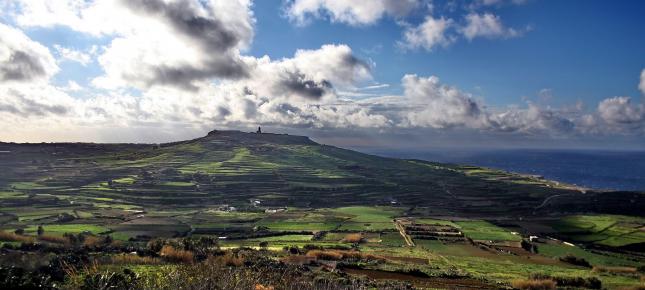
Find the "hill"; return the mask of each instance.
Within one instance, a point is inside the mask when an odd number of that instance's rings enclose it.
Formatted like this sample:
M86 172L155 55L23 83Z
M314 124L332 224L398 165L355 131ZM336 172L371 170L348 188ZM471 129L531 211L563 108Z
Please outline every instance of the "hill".
M259 134L234 131L214 131L199 139L163 144L120 144L52 143L28 144L0 143L0 289L423 289L514 289L555 288L628 289L640 285L645 257L645 220L642 216L643 193L593 191L529 176L472 166L379 157L317 143L306 137L276 134Z
M132 207L175 207L195 208L226 204L242 208L260 203L266 206L330 207L357 205L395 204L406 206L431 206L434 214L450 215L454 214L493 217L582 211L642 214L638 205L643 204L643 194L623 192L600 192L588 191L538 178L478 167L379 157L316 143L306 137L281 134L260 134L235 131L212 131L207 136L193 140L163 144L102 144L80 143L0 144L0 191L8 192L15 191L21 194L4 197L2 201L5 206L68 204L73 200L77 206L89 202L107 206L114 204Z

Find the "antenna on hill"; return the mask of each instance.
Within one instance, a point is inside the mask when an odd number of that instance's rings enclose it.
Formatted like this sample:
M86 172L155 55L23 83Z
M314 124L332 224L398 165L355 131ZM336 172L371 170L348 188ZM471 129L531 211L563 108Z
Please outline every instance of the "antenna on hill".
M256 132L257 134L261 134L262 133L261 128L262 127L258 127L258 130Z

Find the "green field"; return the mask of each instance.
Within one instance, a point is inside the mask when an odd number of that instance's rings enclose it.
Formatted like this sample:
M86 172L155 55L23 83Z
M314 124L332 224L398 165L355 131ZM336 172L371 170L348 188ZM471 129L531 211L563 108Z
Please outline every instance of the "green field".
M77 234L83 232L89 232L94 234L98 234L110 231L110 229L106 227L90 224L54 224L52 225L47 225L43 226L44 233L50 235L63 235L64 233L68 233ZM25 229L25 233L31 234L35 234L37 230L38 226L30 226Z
M641 219L627 216L609 215L596 215L592 216L586 215L577 215L575 216L568 216L553 223L553 227L570 240L578 242L587 242L616 247L642 242L645 238L645 233L642 229L645 225Z
M511 232L507 230L494 225L488 222L484 221L460 221L455 223L462 231L464 235L474 240L508 241L521 241L521 236L511 234Z

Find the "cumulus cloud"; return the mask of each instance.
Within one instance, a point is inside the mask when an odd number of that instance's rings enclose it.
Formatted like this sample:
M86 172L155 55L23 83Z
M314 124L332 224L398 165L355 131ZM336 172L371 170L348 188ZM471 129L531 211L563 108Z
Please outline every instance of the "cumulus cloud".
M248 69L239 57L239 50L251 41L254 21L248 0L232 1L217 0L204 3L196 0L186 0L166 3L160 0L149 0L145 1L119 1L129 12L135 14L137 19L131 32L114 39L103 55L98 58L107 74L95 80L94 84L103 87L121 87L129 85L139 88L147 88L157 85L166 85L180 87L186 89L197 89L195 82L216 78L239 78L248 76Z
M630 97L614 97L612 98L606 99L600 102L598 106L598 111L603 120L611 124L637 124L645 122L645 104L633 105L632 106Z
M398 18L409 14L412 10L420 5L420 0L375 0L371 1L353 0L294 0L286 2L286 15L293 21L301 25L307 23L309 17L321 17L328 16L331 21L345 23L351 25L368 25L374 23L386 15Z
M19 82L46 80L59 70L54 59L47 48L40 44L32 40L19 30L4 24L0 23L0 82L8 82L12 81Z
M500 17L491 13L485 13L481 14L472 12L465 16L466 22L465 26L461 27L459 30L469 41L477 37L494 38L502 38L517 37L522 33L512 28L505 27L502 22Z
M67 26L74 30L96 36L112 36L112 40L98 60L106 74L93 80L94 85L104 88L134 87L144 89L159 85L165 85L193 89L197 88L195 83L213 78L238 78L247 76L247 70L238 53L249 45L253 36L253 27L255 20L250 9L251 4L250 0L176 0L172 1L154 0L138 0L134 1L118 0L100 0L90 1L68 0L53 1L47 0L19 1L20 8L15 20L22 26L52 27L58 25Z
M425 78L414 75L405 75L402 80L402 84L404 89L404 94L412 104L416 104L423 109L416 111L412 111L407 114L405 124L415 127L423 127L444 128L458 126L464 126L476 128L482 127L486 121L482 119L482 112L481 105L477 102L469 95L453 87L440 83L436 76Z
M414 49L419 48L423 48L430 51L437 46L441 46L445 47L455 41L454 37L448 35L448 29L452 27L454 23L452 19L440 18L434 18L431 16L427 16L421 24L415 27L406 27L403 34L403 41L398 44L402 45L405 48Z
M319 100L326 96L334 97L334 85L341 89L352 87L357 83L371 78L371 69L369 64L355 57L352 52L351 48L345 45L324 45L318 50L298 50L293 57L274 61L267 56L261 58L245 57L246 62L251 69L249 79L242 82L255 94L263 96L270 96L299 97L311 100Z

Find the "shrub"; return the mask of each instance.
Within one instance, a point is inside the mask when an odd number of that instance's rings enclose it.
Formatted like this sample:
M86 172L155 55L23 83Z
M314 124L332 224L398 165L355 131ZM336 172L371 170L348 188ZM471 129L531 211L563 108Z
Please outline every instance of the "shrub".
M360 243L363 239L363 237L361 233L349 233L351 234L347 234L343 239L342 242L351 243Z
M511 285L515 288L525 290L543 290L556 289L556 282L552 280L548 279L541 279L537 280L533 279L517 279L512 281Z
M84 283L80 288L81 290L100 289L132 289L136 288L139 278L137 274L132 271L128 269L124 269L122 273L115 272L109 271L89 275L85 276Z
M562 261L570 264L584 267L591 268L591 264L586 260L584 258L580 258L570 254L567 255L559 258Z
M382 261L386 260L382 257L370 254L366 254L356 251L331 250L311 250L306 253L306 256L324 260L339 260L348 259L357 260L378 261Z
M83 246L87 247L92 248L99 246L102 242L101 239L95 236L93 236L87 235L83 241Z
M226 254L225 255L216 257L213 261L217 262L221 265L239 267L243 265L244 265L244 259L238 255L233 254L235 253L230 252L226 252Z
M179 250L169 245L165 245L161 248L160 255L163 257L169 260L174 262L191 263L194 261L194 254L190 251L183 250Z
M529 277L534 280L553 280L558 287L575 287L579 288L600 289L602 288L602 282L598 278L594 277L585 278L579 277L553 277L549 275L543 274L534 274Z
M115 255L110 257L110 264L135 265L157 265L163 263L160 259L153 257L144 257L133 254L121 254Z
M27 243L32 243L35 241L34 237L19 235L21 234L12 233L4 231L0 231L0 240L5 241L9 241Z
M0 266L0 289L57 289L52 284L51 278L49 275L36 271L27 271L21 268Z
M69 240L63 237L59 236L48 235L44 234L40 234L39 236L38 234L38 240L45 241L50 243L61 244L68 244L69 242Z

